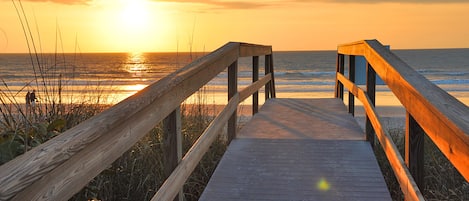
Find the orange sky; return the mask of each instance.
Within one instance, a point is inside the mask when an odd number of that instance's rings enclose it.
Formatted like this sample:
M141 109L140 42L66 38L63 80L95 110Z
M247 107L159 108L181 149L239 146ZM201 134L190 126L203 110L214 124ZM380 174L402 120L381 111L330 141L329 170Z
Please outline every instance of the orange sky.
M192 0L23 0L22 3L35 45L38 52L135 52L190 51L211 51L229 41L240 41L261 44L272 45L275 50L333 50L340 44L365 39L377 39L395 49L434 48L469 48L469 3L463 0L320 0L313 1L299 0L281 0L253 1L235 0L231 1L209 0L196 1ZM27 52L28 48L21 24L14 5L21 9L17 0L0 0L0 53L19 52Z

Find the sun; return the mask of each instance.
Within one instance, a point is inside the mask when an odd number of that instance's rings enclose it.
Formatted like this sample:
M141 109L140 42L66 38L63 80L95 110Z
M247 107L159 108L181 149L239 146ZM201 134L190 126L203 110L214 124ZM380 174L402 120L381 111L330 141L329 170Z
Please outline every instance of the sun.
M105 1L98 6L103 9L97 15L95 25L97 32L99 32L99 40L97 43L110 49L109 51L130 52L146 52L157 51L162 47L171 45L172 34L173 28L172 18L167 5L151 0L102 0Z
M148 7L148 2L144 0L122 0L122 10L120 14L120 20L123 26L127 28L127 30L131 32L134 31L141 31L146 28L145 27L149 26L150 21L150 17Z

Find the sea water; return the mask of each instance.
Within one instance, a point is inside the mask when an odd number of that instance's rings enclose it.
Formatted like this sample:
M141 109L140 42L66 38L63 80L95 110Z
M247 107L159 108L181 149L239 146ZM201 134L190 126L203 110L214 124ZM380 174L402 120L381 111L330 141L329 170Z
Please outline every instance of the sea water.
M0 65L1 97L3 102L24 102L24 95L29 91L36 90L39 101L55 101L60 91L61 101L67 103L100 101L113 104L120 101L193 61L204 56L207 53L75 53L71 54L0 54ZM283 98L291 97L300 98L333 97L335 80L336 59L337 55L336 51L291 51L289 52L274 52L273 56L275 81L277 96ZM469 49L433 49L429 50L391 50L401 59L432 82L460 100L467 105L469 104ZM208 103L219 104L225 104L227 99L227 71L225 70L208 83L204 88L205 94L208 98ZM243 58L238 61L239 90L252 82L252 58ZM383 97L382 105L396 105L400 103L385 86L378 86L378 91ZM260 76L264 73L264 57L260 57Z

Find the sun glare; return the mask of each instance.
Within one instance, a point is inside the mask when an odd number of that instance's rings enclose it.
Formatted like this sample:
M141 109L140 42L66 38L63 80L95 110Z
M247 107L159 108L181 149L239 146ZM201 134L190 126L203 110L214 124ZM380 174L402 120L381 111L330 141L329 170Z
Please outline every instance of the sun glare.
M150 16L149 17L149 12L147 9L147 2L144 0L122 0L123 6L121 14L120 19L123 25L127 28L128 28L128 31L142 31L145 27L149 26Z
M96 26L100 35L100 41L96 41L102 46L109 47L110 51L141 52L148 52L157 51L174 43L168 39L174 38L172 34L173 28L172 18L167 5L155 1L145 0L120 0L116 1L108 0L99 5L102 9L97 18Z

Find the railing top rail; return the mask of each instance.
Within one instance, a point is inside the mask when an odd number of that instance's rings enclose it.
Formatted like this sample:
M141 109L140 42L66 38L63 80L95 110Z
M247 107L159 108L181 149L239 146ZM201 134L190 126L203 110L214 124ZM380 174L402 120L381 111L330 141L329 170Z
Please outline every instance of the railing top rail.
M401 103L420 125L439 148L467 180L469 180L469 166L466 165L469 160L469 108L458 100L425 78L400 59L376 40L365 40L338 46L338 54L351 55L360 55L365 57L379 76L388 86Z
M266 46L234 42L230 42L213 52L193 62L149 86L105 111L70 129L41 145L5 164L0 167L0 200L9 199L22 193L21 198L29 200L34 198L27 196L37 196L53 194L58 197L70 197L91 179L114 161L134 144L145 134L174 110L187 98L242 56L262 55L271 54L272 50L271 46ZM34 191L34 195L27 194Z
M246 43L239 43L240 45L240 57L259 56L272 54L272 47L270 46L258 45Z

